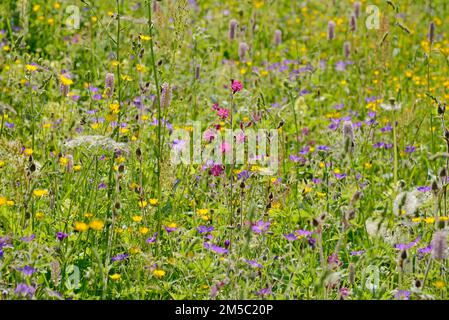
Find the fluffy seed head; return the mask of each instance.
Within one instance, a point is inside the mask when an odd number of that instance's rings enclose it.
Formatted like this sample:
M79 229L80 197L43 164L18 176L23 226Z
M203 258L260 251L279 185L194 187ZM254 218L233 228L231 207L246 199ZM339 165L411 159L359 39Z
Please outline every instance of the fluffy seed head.
M230 40L234 40L236 36L236 32L238 24L237 20L233 19L231 19L229 25L229 38Z
M108 98L111 98L113 94L114 90L115 77L113 73L107 73L105 77L105 82L106 94Z
M437 260L441 260L446 259L447 255L447 240L448 236L446 231L441 230L436 232L435 231L432 241L432 257Z
M276 31L275 29L274 40L275 45L280 45L282 41L282 31L278 29Z
M332 20L328 22L328 38L329 40L333 40L335 37L335 29L336 25L334 21L333 22Z
M238 51L239 57L241 62L245 62L246 60L246 54L249 48L247 43L245 42L240 42Z

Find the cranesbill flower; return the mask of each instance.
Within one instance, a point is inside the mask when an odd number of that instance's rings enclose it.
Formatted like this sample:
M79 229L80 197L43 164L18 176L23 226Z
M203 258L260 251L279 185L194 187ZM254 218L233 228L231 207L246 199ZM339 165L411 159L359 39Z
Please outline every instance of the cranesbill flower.
M154 243L156 242L156 238L158 234L157 232L155 233L154 233L152 237L151 237L146 240L146 243Z
M402 251L405 250L407 250L417 245L421 238L419 235L415 240L407 244L399 244L395 245L395 248Z
M268 221L258 220L252 227L252 231L259 234L263 233L268 230L269 225L270 227L270 222Z
M165 226L164 227L167 232L168 233L169 233L173 232L177 230L177 225L174 223L170 223L169 225Z
M414 148L416 147L412 145L408 145L407 147L406 145L405 152L406 153L410 154L414 152L416 148Z
M447 255L447 242L448 236L446 232L447 231L441 230L434 233L431 245L432 245L432 257L437 260L441 260L446 259Z
M394 296L395 299L398 300L409 300L411 293L410 291L404 290L397 290Z
M202 225L198 227L197 230L200 234L205 234L213 231L214 229L214 227L212 226L208 226L210 227Z
M228 252L229 251L225 248L220 247L216 245L208 243L209 242L204 242L204 248L208 249L219 254L227 254Z
M299 229L301 230L296 230L295 233L298 237L299 238L307 237L312 235L314 233L312 232L307 230L303 230Z
M420 186L416 188L418 191L423 192L430 192L432 188L431 186Z
M256 260L251 260L245 259L246 262L251 266L257 268L263 268L263 266L255 261Z
M68 237L69 236L65 233L63 232L57 232L56 236L59 241L61 241Z
M367 251L365 250L361 250L359 251L354 251L350 252L350 255L353 256L357 256L361 255Z
M27 296L31 298L35 293L36 289L36 288L33 287L28 285L25 283L19 283L16 288L15 291L15 293L21 296Z
M22 241L27 243L33 241L35 238L35 234L31 234L30 236L22 237L21 240Z
M121 253L123 254L119 254L111 258L112 263L113 262L117 262L122 261L129 257L129 254L125 253Z
M272 294L272 292L271 288L264 288L262 289L255 293L255 294L259 296L263 296Z
M26 266L22 268L18 268L17 270L21 271L24 275L28 276L32 276L37 270L34 268L30 266Z
M297 238L295 234L291 233L287 234L284 234L284 237L289 241L293 241L297 240Z

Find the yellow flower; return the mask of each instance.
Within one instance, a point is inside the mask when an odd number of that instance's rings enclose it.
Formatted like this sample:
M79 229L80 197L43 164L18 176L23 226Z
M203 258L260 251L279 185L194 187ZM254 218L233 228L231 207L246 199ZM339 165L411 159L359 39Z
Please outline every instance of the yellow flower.
M424 221L425 222L428 224L431 224L435 222L435 218L433 217L427 217L429 218L425 218Z
M132 254L136 254L141 252L140 248L136 247L132 247L130 250L131 255Z
M88 230L89 228L89 227L86 223L82 222L75 222L75 230L79 232L84 232Z
M33 154L33 149L29 148L25 148L24 152L25 154L25 155L29 156Z
M142 216L141 216L135 215L137 216L133 216L132 219L134 222L141 222L142 220Z
M9 200L5 203L9 206L13 206L14 205L14 201L10 200Z
M74 165L73 168L74 171L80 171L81 169L81 165Z
M146 227L143 227L139 229L139 232L144 235L148 233L149 231L150 230Z
M94 220L92 220L89 225L90 228L97 231L101 231L102 230L104 226L104 222L96 219Z
M148 203L146 202L148 201L142 200L138 202L139 207L142 208L146 207Z
M171 223L166 226L169 228L177 228L177 224L175 223Z
M154 276L159 277L157 278L161 278L164 277L166 273L165 272L164 270L159 269L155 269L153 272Z
M57 9L59 9L61 6L61 4L57 2L54 4L54 8Z
M54 19L53 18L49 18L47 21L47 22L49 25L53 25L54 23Z
M89 218L93 217L93 214L88 212L89 213L85 213L84 216L85 217L89 219Z
M146 35L139 35L139 38L143 41L147 41L151 40L151 37Z
M421 222L421 218L419 217L414 217L416 218L412 218L412 222L418 223Z
M158 199L152 198L150 199L149 200L150 205L153 205L154 206L158 204Z
M121 276L120 274L116 273L114 274L109 276L113 281L117 281L120 280Z
M3 47L3 51L7 52L10 51L10 47L8 45L4 45Z
M59 163L63 166L67 165L69 161L69 159L65 157L61 157L59 160Z
M372 163L370 162L366 162L364 165L367 170L368 168L368 170L372 168Z
M47 196L48 194L48 190L46 189L36 189L34 190L33 191L33 195L36 197L40 197Z
M307 185L304 189L304 193L310 193L312 191L312 187L308 186Z
M5 166L5 162L1 160L0 161L0 168L1 168Z
M4 197L0 197L0 206L6 204L7 203L7 199Z
M209 213L209 209L198 209L197 212L199 215L205 215Z
M445 282L440 280L435 282L435 287L438 287L436 288L441 289L445 287Z
M69 78L62 74L59 77L59 78L61 82L64 86L69 86L73 84L73 81Z
M43 220L45 216L43 212L37 212L35 215L36 219L39 220Z
M114 114L118 114L119 113L120 105L117 103L113 103L109 105L109 107L110 111L114 113Z
M34 5L32 10L35 12L36 12L40 10L40 5L36 4L37 5Z
M27 65L25 67L27 71L32 72L36 71L38 68L38 66L29 64L25 64Z

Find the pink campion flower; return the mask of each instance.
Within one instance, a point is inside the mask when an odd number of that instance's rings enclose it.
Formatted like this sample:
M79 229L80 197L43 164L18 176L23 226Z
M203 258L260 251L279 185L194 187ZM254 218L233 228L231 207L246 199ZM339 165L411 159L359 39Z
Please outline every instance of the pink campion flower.
M217 115L222 119L226 119L229 115L229 110L225 108L219 108L217 112Z
M231 144L227 142L224 142L222 143L220 148L222 153L227 153L232 150Z
M241 91L243 89L243 85L240 81L233 79L231 81L231 88L233 92L234 95L237 92Z
M224 167L222 165L218 164L215 164L211 167L210 172L213 176L220 176L223 171L224 171Z
M217 130L213 129L209 128L211 129L207 129L203 134L203 139L208 142L210 142L215 138L217 134Z

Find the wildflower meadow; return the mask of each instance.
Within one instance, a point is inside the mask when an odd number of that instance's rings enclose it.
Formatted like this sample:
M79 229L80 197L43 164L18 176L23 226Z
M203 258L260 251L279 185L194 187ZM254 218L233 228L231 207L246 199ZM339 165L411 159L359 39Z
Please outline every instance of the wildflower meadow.
M448 300L448 238L449 130L446 113L449 96L449 2L445 0L338 0L1 0L0 14L0 300L117 300Z

